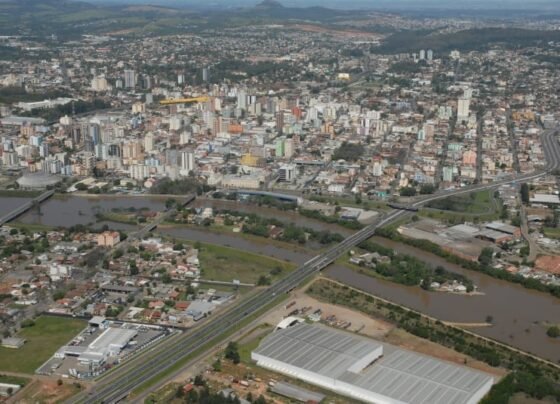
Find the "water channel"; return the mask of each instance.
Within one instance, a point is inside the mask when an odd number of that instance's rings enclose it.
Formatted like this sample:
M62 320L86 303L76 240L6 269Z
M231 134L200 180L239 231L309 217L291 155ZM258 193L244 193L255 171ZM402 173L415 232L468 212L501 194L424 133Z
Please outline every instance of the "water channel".
M434 266L441 265L449 270L465 274L478 286L483 295L471 296L423 291L418 287L409 287L370 277L339 265L334 265L325 270L328 276L347 284L446 321L462 323L483 323L488 315L493 317L493 326L471 329L476 332L556 362L560 361L560 340L547 337L543 323L560 323L560 300L544 293L529 290L524 287L461 268L425 251L375 236L373 241L400 252L412 255ZM31 211L19 218L21 222L67 227L77 224L95 223L95 212L109 212L113 209L130 207L163 210L165 198L130 197L102 197L88 198L71 196L62 198L53 198L42 205L39 212ZM221 245L301 264L313 256L296 249L252 242L239 236L208 231L201 228L176 227L160 229L162 233L175 237ZM255 213L319 230L327 229L346 235L350 234L351 230L300 216L292 212L280 212L272 208L250 206L246 204L226 201L197 201L195 207L210 206L221 209L229 209ZM14 205L13 198L0 198L0 213L7 213ZM126 230L135 226L111 223L111 227Z

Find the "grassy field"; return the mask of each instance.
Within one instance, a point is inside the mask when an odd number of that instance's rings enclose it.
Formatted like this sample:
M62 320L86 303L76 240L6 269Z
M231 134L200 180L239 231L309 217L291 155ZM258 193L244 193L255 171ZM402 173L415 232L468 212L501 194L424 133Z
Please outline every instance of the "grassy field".
M206 280L211 280L231 282L234 278L244 283L256 283L261 275L267 276L274 281L286 275L294 269L295 265L268 257L249 253L231 248L209 244L202 244L199 256L202 272L202 278ZM271 271L281 269L281 271L275 275L271 274Z
M6 226L16 228L22 230L26 230L30 232L37 232L50 231L55 229L54 227L46 225L40 224L35 224L19 222L15 221L16 222L11 222Z
M453 223L458 222L463 222L468 220L483 221L490 221L499 219L501 211L501 202L495 199L491 190L487 190L469 194L452 197L429 204L418 212L420 216L427 217Z
M0 190L0 196L3 197L10 197L29 198L33 198L40 195L42 193L33 191L17 190Z
M544 235L547 237L555 239L560 239L560 228L553 228L545 227L543 230Z
M491 214L498 210L492 190L485 190L468 194L453 196L443 200L439 200L428 203L427 207L440 210L474 215L487 214Z
M0 383L12 384L16 384L21 386L25 386L29 381L31 379L21 377L5 375L0 374Z
M36 319L34 326L22 329L17 336L27 340L24 346L18 349L12 349L0 347L0 371L7 371L31 374L48 359L55 353L58 348L68 342L80 331L85 328L86 324L83 320L56 317L44 316Z
M311 196L310 200L316 201L324 203L337 203L341 206L361 208L361 209L380 210L388 210L390 209L385 201L362 199L362 203L357 203L355 198L348 198L332 196Z

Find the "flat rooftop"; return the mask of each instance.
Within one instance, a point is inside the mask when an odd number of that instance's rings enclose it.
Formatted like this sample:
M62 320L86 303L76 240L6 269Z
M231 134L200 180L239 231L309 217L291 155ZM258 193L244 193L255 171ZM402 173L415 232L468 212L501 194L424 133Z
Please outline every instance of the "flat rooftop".
M487 392L493 382L493 376L451 363L345 332L319 325L299 324L289 328L278 330L267 336L253 353L260 357L258 364L267 367L267 362L270 358L271 369L282 370L278 362L288 366L288 373L297 378L304 378L312 371L314 381L326 378L335 378L335 383L329 382L333 390L347 395L350 390L365 400L373 402L384 396L383 402L402 403L449 404L466 404L476 402ZM354 363L372 355L370 354L382 347L383 356L357 371L353 367Z
M274 332L262 341L255 353L283 362L288 363L299 368L333 378L341 376L347 369L351 368L354 364L373 352L382 348L381 344L369 339L356 337L350 334L338 332L331 328L310 326L302 323L296 326L286 328L280 331Z
M100 352L104 352L108 350L112 347L120 347L122 348L127 345L130 340L136 336L137 330L133 329L117 328L111 328L113 327L107 329L97 338L89 345L89 351Z

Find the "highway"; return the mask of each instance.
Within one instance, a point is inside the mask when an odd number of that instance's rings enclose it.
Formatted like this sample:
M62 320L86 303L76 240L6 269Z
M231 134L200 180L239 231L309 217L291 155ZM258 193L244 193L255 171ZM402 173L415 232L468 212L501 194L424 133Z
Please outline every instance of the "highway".
M268 288L215 316L210 317L204 324L192 331L181 335L168 345L164 342L154 348L149 361L133 359L117 368L108 376L95 385L89 393L83 392L69 401L71 403L114 403L125 399L131 391L205 346L209 342L229 332L246 318L257 312L271 302L280 294L288 292L300 285L302 281L328 266L349 249L370 238L377 229L401 218L409 212L405 210L394 210L378 218L376 222L355 233L336 245L305 263L287 277ZM544 175L560 166L560 146L555 138L556 130L543 132L543 145L548 164L548 169L528 174L516 175L488 184L475 185L457 189L442 191L436 194L426 196L409 206L416 208L428 202L470 192L495 188L505 184L532 180Z

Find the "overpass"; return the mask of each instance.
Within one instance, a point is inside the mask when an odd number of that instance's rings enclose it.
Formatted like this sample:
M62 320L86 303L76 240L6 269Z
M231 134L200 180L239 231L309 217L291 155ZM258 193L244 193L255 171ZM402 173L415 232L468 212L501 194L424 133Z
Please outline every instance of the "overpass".
M216 340L228 332L230 332L245 319L265 307L279 295L290 291L300 285L304 280L325 268L351 248L373 236L376 230L397 220L409 213L405 210L394 210L376 219L374 223L351 235L341 242L306 262L285 278L273 285L244 300L239 304L211 318L191 333L186 333L169 342L164 341L144 357L133 358L111 373L109 377L103 379L88 393L84 392L69 400L70 403L114 403L125 399L131 391L203 348L209 342ZM444 191L426 197L408 206L418 207L431 201L481 190L495 188L505 184L536 179L545 175L551 170L560 167L560 146L555 138L555 131L543 133L543 143L548 149L546 153L548 167L544 170L522 175L515 175L510 178L488 184L469 186L456 190Z
M177 209L168 209L163 213L155 220L147 224L139 230L128 237L128 239L142 239L145 235L154 230L162 223L170 217L177 213ZM196 194L190 194L180 201L177 201L177 203L181 208L186 206L196 199Z
M33 207L39 205L46 200L56 193L52 189L43 193L30 201L29 201L22 205L5 215L0 218L0 226L2 226L16 218L26 212Z
M292 202L300 205L302 201L302 198L294 195L273 192L265 191L254 190L240 189L228 189L223 192L237 193L239 195L256 196L260 196L269 197L283 201Z

